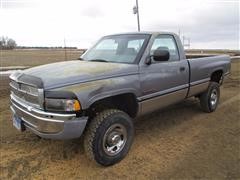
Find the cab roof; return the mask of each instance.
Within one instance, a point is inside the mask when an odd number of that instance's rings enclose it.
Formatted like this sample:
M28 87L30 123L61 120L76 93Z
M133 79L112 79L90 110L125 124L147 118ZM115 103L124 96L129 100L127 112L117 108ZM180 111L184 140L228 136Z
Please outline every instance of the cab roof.
M137 32L138 31L134 32L127 32L112 34L106 36L116 35L120 35L135 34L144 34L147 35L145 34L150 35L154 35L163 34L176 35L176 34L172 32L162 31L156 32L158 31L143 31Z

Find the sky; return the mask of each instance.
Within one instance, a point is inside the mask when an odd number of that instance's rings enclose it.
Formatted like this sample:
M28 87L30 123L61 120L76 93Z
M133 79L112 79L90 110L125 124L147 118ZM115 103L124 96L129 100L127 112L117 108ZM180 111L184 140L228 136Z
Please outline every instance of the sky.
M102 36L116 33L137 31L137 18L132 9L135 4L135 0L44 0L0 0L0 36L7 36L16 40L17 44L23 46L64 46L64 38L67 46L75 46L79 48L88 48ZM240 49L240 4L239 0L139 0L139 10L141 31L171 31L186 37L190 39L190 48L216 49Z

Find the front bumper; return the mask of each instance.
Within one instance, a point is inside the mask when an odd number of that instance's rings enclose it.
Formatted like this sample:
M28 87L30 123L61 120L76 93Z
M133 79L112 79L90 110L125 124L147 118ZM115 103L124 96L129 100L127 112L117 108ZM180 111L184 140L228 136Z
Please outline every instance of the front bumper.
M19 117L22 121L22 125L37 135L44 138L51 139L71 139L80 137L84 130L88 119L89 118L84 116L82 117L76 117L76 114L67 114L53 113L42 111L44 110L37 109L25 104L18 100L15 96L11 94L10 98L11 100L11 105L10 107L13 114L15 116Z

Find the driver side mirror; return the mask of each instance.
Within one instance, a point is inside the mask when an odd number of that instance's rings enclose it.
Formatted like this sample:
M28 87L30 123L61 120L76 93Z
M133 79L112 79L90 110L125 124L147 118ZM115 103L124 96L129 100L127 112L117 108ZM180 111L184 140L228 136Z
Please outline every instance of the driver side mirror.
M151 64L151 60L153 57L154 61L168 61L170 56L170 54L168 50L162 49L156 49L155 51L154 49L153 55L150 55L150 56L146 62L146 64L149 64L147 65Z
M158 49L154 50L154 51L152 56L155 61L168 61L170 56L169 52L170 51L161 49Z

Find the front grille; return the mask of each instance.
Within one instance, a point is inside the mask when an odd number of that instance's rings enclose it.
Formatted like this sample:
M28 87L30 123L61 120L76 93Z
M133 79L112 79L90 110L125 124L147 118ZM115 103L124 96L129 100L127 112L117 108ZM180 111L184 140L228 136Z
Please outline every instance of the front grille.
M11 93L19 100L27 104L37 108L40 108L41 106L39 90L35 87L26 84L15 82L17 81L11 81L10 84Z

